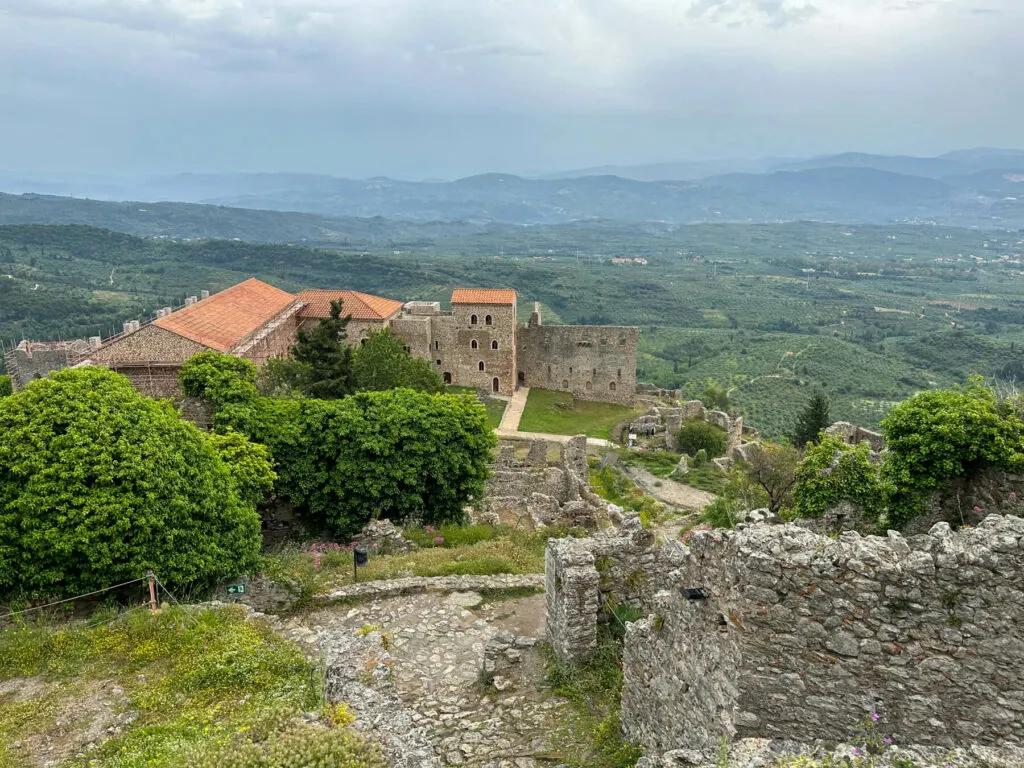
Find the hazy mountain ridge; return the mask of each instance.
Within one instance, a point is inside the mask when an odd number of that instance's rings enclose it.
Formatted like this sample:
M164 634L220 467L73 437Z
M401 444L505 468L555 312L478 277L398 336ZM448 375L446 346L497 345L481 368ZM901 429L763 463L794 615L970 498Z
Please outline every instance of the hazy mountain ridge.
M1024 150L964 150L934 159L850 153L783 164L766 172L727 173L703 178L653 181L614 175L584 175L568 178L527 178L511 174L487 173L447 182L418 182L379 178L359 180L312 174L184 174L146 179L121 188L133 200L168 200L264 211L303 213L322 218L289 223L297 228L286 239L332 240L334 228L362 230L364 224L337 224L339 219L383 217L410 222L495 222L514 225L553 224L600 219L623 221L661 221L674 223L813 221L884 224L912 221L1011 229L1024 228ZM263 240L269 238L249 233L233 234L229 227L208 236ZM60 220L23 218L6 220L108 225L88 219ZM260 223L236 214L236 225L260 230ZM6 176L0 175L0 188L19 187ZM113 186L100 184L98 197L108 194Z

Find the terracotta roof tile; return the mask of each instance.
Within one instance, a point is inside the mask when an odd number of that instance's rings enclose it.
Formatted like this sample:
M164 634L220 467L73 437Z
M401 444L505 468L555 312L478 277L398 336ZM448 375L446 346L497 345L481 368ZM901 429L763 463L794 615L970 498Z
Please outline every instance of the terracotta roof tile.
M451 302L453 304L516 304L517 298L516 290L510 289L470 289L460 288L453 291Z
M227 352L296 301L296 296L255 279L249 279L243 282L155 321L154 325L222 352Z
M350 315L357 320L383 320L391 317L403 307L403 302L349 290L333 290L311 289L300 292L296 297L307 305L300 311L300 317L309 318L329 318L331 301L342 300L342 315Z

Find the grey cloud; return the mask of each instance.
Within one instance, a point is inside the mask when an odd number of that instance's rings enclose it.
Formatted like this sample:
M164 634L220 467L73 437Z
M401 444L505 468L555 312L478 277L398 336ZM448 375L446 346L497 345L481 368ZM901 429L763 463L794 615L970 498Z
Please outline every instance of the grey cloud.
M546 51L540 48L512 43L493 42L495 43L486 43L472 44L455 48L451 48L440 51L442 55L457 56L544 56Z
M791 0L692 0L687 11L687 17L694 19L704 19L712 21L723 21L729 26L734 28L745 23L761 23L771 27L781 27L808 21L820 13L820 9L809 3L796 3Z

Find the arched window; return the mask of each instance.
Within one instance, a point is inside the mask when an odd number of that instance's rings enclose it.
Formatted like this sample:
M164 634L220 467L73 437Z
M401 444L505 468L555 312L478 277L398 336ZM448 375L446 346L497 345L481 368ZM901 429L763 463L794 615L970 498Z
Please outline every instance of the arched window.
M609 390L611 391L615 391L616 389L616 383L614 382L610 382L609 386Z
M471 339L471 347L472 349L476 349L478 348L478 344L477 340L473 339L472 341Z
M443 380L445 384L451 384L452 382L452 374L449 372L444 372L443 375Z
M622 375L622 371L620 367L618 370L617 368L617 375L620 379Z
M479 322L478 321L477 315L473 314L474 315L471 315L470 321L471 325L475 325Z
M500 380L496 377L492 379L492 391L495 393L499 392L500 385L499 381Z
M562 383L562 389L564 390L568 389L568 384L569 386L568 380L563 380Z
M591 382L587 381L585 384L585 390L587 391L591 391L592 387Z
M485 365L484 361L479 361L478 366L478 370L481 371L485 371Z
M497 350L498 348L498 343L496 340L492 340L491 345L491 349L493 350Z
M485 324L489 326L492 325L492 316L488 314L485 318Z
M439 342L440 341L436 340L434 342L434 348L435 350L439 350Z

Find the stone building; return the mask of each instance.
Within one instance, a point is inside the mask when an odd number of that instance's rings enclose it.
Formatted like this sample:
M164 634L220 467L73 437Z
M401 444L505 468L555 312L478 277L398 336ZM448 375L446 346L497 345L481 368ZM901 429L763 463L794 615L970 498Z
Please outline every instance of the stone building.
M87 363L109 367L127 376L139 391L152 397L174 397L181 394L176 379L180 366L193 355L211 349L245 358L261 366L270 358L285 356L294 343L298 325L298 312L304 305L293 295L255 279L250 279L207 298L190 297L183 308L173 312L168 308L158 311L156 320L142 327L136 322L126 323L125 331L102 345L88 356Z
M158 309L156 320L145 325L130 320L119 335L104 342L91 338L75 356L62 351L38 355L32 368L31 349L21 353L27 370L49 370L85 362L110 367L129 376L141 392L156 397L178 396L177 373L183 361L208 348L244 357L261 366L272 356L286 356L299 330L308 330L330 315L331 302L341 300L343 313L349 316L348 339L353 345L362 342L372 330L390 329L403 340L410 353L430 361L445 383L481 389L508 397L521 385L571 392L577 399L632 404L635 396L638 328L599 326L542 326L539 303L525 326L518 323L516 290L455 288L451 297L451 310L443 311L439 302L403 302L353 291L312 289L293 295L252 278L212 296L191 297L181 309Z

